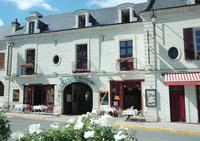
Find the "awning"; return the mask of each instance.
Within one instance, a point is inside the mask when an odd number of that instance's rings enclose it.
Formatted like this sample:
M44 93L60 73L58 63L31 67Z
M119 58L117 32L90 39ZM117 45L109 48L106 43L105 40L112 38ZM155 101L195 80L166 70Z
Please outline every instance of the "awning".
M168 74L165 74L165 85L185 85L189 86L194 85L200 85L200 73L172 73Z

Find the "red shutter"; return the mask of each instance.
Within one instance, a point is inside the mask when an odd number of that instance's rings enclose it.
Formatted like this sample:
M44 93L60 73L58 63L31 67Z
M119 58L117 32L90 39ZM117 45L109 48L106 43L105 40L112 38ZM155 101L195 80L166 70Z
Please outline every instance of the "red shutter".
M183 28L184 40L184 45L185 59L188 60L194 60L195 58L195 54L194 43L194 39L193 28L185 28L184 30Z
M5 56L5 53L0 53L0 69L4 69Z

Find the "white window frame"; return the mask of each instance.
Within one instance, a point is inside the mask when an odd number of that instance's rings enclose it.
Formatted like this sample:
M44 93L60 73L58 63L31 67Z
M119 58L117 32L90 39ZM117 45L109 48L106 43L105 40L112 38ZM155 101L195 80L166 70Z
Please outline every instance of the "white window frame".
M196 32L199 31L200 33L200 28L196 28L198 29L193 29L194 37L194 46L195 56L195 60L200 60L200 55L200 51L197 51L197 45L196 36ZM198 57L199 56L199 59ZM198 55L198 54L199 54L199 55Z
M128 8L118 9L118 22L121 23L122 23L122 11L125 10L129 10L129 22L137 21L137 19L138 18L134 17L133 12L133 7L126 7Z

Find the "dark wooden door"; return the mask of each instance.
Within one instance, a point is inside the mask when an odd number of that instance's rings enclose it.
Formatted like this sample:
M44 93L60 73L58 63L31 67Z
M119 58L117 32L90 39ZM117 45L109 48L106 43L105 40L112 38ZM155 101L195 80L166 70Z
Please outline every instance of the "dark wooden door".
M75 114L73 115L80 114L85 114L92 111L93 103L93 99L92 90L88 85L81 83L77 82L79 83L74 83L69 85L65 88L63 96L64 96L63 99L64 100L63 103L64 108L63 111L64 114Z
M174 122L184 122L186 121L185 110L185 101L184 86L171 86L169 87L170 99L170 105L171 121Z

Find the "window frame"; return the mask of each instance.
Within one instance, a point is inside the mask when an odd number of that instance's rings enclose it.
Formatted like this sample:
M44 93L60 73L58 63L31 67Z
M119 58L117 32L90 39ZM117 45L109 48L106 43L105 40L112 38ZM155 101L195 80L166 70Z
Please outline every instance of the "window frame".
M132 39L129 39L125 40L120 40L119 43L119 58L125 58L130 57L134 57L133 44L133 40ZM123 47L125 50L125 57L121 57L121 42L126 42L125 45L125 47ZM130 49L130 46L128 46L128 42L131 41L132 43L132 47L131 45L132 49L132 53L131 51L132 55L133 56L128 56L128 49Z
M88 57L89 59L88 48L88 44L86 43L82 43L84 44L77 44L76 47L76 51L75 49L76 53L76 62L75 66L76 64L76 69L80 69L84 69L85 70L89 69L89 62ZM80 46L86 46L86 51L82 51L78 52L78 47ZM83 64L81 65L85 64L83 63L84 61L88 61L86 63L87 67L86 65L87 68L85 69L84 67L80 67L80 68L78 66L78 64L81 64L81 61ZM86 56L84 56L84 53L86 53ZM81 55L81 56L78 55L82 54Z
M200 34L200 28L195 28L193 29L194 39L194 46L195 56L195 60L200 60L200 49L198 52L197 47L197 41L196 32L199 32ZM200 40L200 36L198 36L199 38ZM199 43L199 45L200 45L200 44ZM199 55L198 56L198 54L199 54Z
M28 33L31 34L35 33L35 29L36 23L35 21L31 21L30 20L29 24L28 28L29 26Z
M126 9L121 9L121 23L130 23L131 22L130 18L131 20L131 16L130 9L128 8ZM123 12L127 12L128 10L128 17L126 14L128 21L124 20L122 19L124 19L123 16Z
M0 52L0 55L4 56L2 58L4 59L0 61L2 64L0 66L0 70L6 69L5 68L5 59L6 53L4 52Z
M86 18L86 14L81 14L79 15L78 16L78 28L82 28L86 27L86 21L87 23ZM84 22L82 21L84 23L81 23L81 18L83 20L84 18Z

